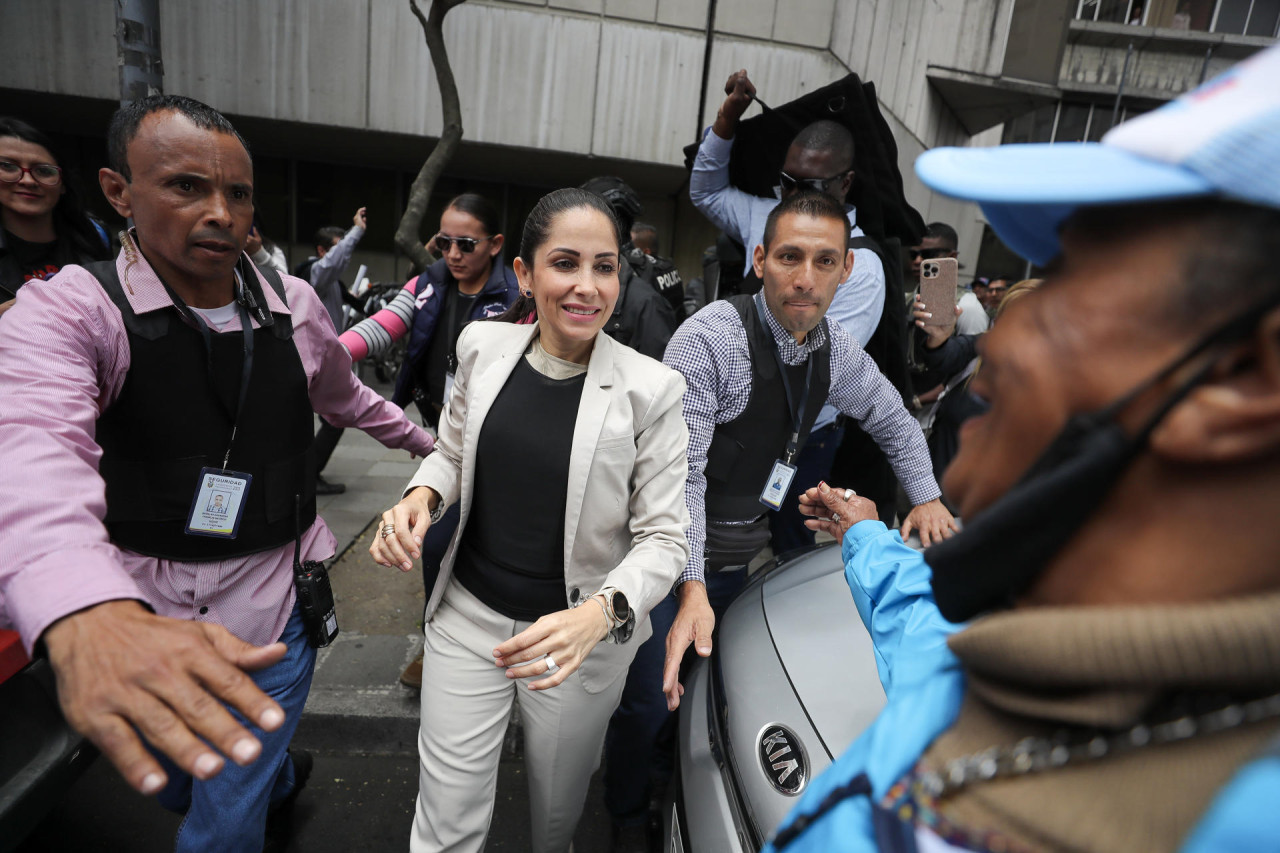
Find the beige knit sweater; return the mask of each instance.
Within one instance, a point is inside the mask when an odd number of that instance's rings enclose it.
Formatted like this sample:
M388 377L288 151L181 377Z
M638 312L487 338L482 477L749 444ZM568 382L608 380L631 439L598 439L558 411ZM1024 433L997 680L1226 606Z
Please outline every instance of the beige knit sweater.
M1196 605L1025 609L989 615L950 638L950 646L966 668L969 689L957 720L925 753L925 766L937 770L953 759L996 746L1010 746L1027 736L1050 736L1064 727L1081 726L1121 732L1159 712L1172 693L1280 693L1280 592ZM1275 735L1280 725L1275 719L1039 773L975 784L943 799L938 808L949 821L972 830L992 830L1033 849L1061 851L1123 851L1135 853L1176 850L1207 808L1216 792Z

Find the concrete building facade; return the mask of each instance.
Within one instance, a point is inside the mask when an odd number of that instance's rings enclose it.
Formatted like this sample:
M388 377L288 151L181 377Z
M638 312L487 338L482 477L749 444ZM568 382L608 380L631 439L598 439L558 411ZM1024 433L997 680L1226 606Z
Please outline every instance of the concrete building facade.
M928 220L942 219L956 226L969 272L988 245L979 211L925 191L910 168L919 152L938 145L991 145L1006 139L1099 138L1118 88L1130 89L1119 114L1145 109L1274 40L1269 36L1126 25L1105 19L1126 13L1072 0L469 0L446 18L445 37L462 101L464 144L437 189L423 234L433 233L440 207L453 193L475 189L501 205L508 240L516 241L525 214L542 192L599 174L619 174L642 192L646 219L659 227L662 251L675 257L687 279L699 273L698 256L716 234L688 203L683 150L713 118L729 73L746 67L765 101L777 105L854 71L876 84L881 106L896 135L909 199ZM438 88L419 25L405 0L160 0L165 91L198 97L230 115L254 149L260 213L267 233L289 248L294 263L306 258L310 232L322 224L346 224L357 206L369 206L370 232L356 256L379 281L404 276L408 263L394 254L390 241L411 181L442 127ZM114 4L105 0L6 0L0 6L0 30L34 34L10 41L6 75L0 82L0 113L22 116L65 140L89 184L101 164L106 121L118 97ZM1258 10L1241 33L1262 27L1272 0L1251 0ZM1148 15L1165 15L1153 2Z

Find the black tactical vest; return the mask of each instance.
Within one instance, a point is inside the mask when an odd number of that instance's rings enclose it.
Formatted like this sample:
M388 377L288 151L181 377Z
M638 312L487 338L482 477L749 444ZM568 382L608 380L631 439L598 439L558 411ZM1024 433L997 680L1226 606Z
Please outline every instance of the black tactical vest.
M293 338L290 316L271 314L272 324L254 329L253 371L227 468L253 475L236 539L187 535L184 530L203 467L222 467L238 403L244 356L243 331L220 333L211 330L213 381L201 333L183 320L176 306L136 315L125 297L113 261L87 265L122 314L130 345L130 366L119 395L97 421L96 439L103 451L98 470L106 485L106 526L113 544L148 556L187 561L220 560L269 550L292 541L295 534L295 495L302 496L300 526L304 531L315 519L313 416L305 372ZM267 304L249 267L243 277L260 305ZM276 272L263 273L284 302L284 289Z
M737 308L747 334L752 368L752 389L746 409L735 419L717 426L708 451L707 464L706 516L709 521L745 521L757 518L768 509L759 499L775 462L783 457L792 428L792 415L789 411L786 392L775 353L776 344L769 329L762 320L751 296L743 294L727 299ZM826 342L809 357L815 361L800 430L799 449L803 447L818 413L828 397L830 381L830 335L823 318ZM786 367L793 395L803 394L808 363Z

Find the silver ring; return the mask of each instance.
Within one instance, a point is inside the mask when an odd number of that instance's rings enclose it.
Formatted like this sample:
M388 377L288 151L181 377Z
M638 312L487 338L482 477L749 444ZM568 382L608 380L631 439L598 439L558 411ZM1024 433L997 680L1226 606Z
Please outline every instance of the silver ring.
M384 524L381 530L381 536L384 540L395 533L395 528L394 524L388 523L389 524Z
M559 668L550 654L548 654L544 658L548 668L547 669L548 674L556 672Z
M841 518L838 512L833 512L831 515L831 521L838 523L841 519Z
M850 498L856 496L857 492L852 489L846 489L843 495L843 499L846 501L850 500Z

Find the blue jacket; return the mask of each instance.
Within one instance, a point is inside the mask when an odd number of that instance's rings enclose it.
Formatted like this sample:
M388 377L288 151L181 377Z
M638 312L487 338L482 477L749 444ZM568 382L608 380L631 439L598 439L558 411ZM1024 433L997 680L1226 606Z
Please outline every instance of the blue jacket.
M799 815L813 813L830 792L865 773L870 783L871 796L849 796L819 818L786 849L786 853L874 853L879 850L872 826L872 802L881 801L889 788L913 767L930 744L956 720L966 685L961 665L945 643L948 636L963 627L945 621L932 599L929 568L921 554L905 546L898 534L877 521L863 521L851 528L844 537L842 555L846 564L845 573L861 618L871 635L887 703L875 722L822 774L812 782L782 826L789 826ZM1280 750L1273 749L1244 767L1217 797L1182 847L1183 853L1280 850L1280 823L1274 816L1274 803L1280 791ZM772 842L763 853L776 853Z
M392 401L401 406L406 406L413 398L415 378L427 356L440 314L445 284L456 285L456 281L449 272L445 260L440 259L417 278L415 286L415 308L410 329L406 357L398 377ZM502 264L500 255L494 262L490 276L474 301L471 313L464 322L500 315L518 298L519 288L514 271Z

